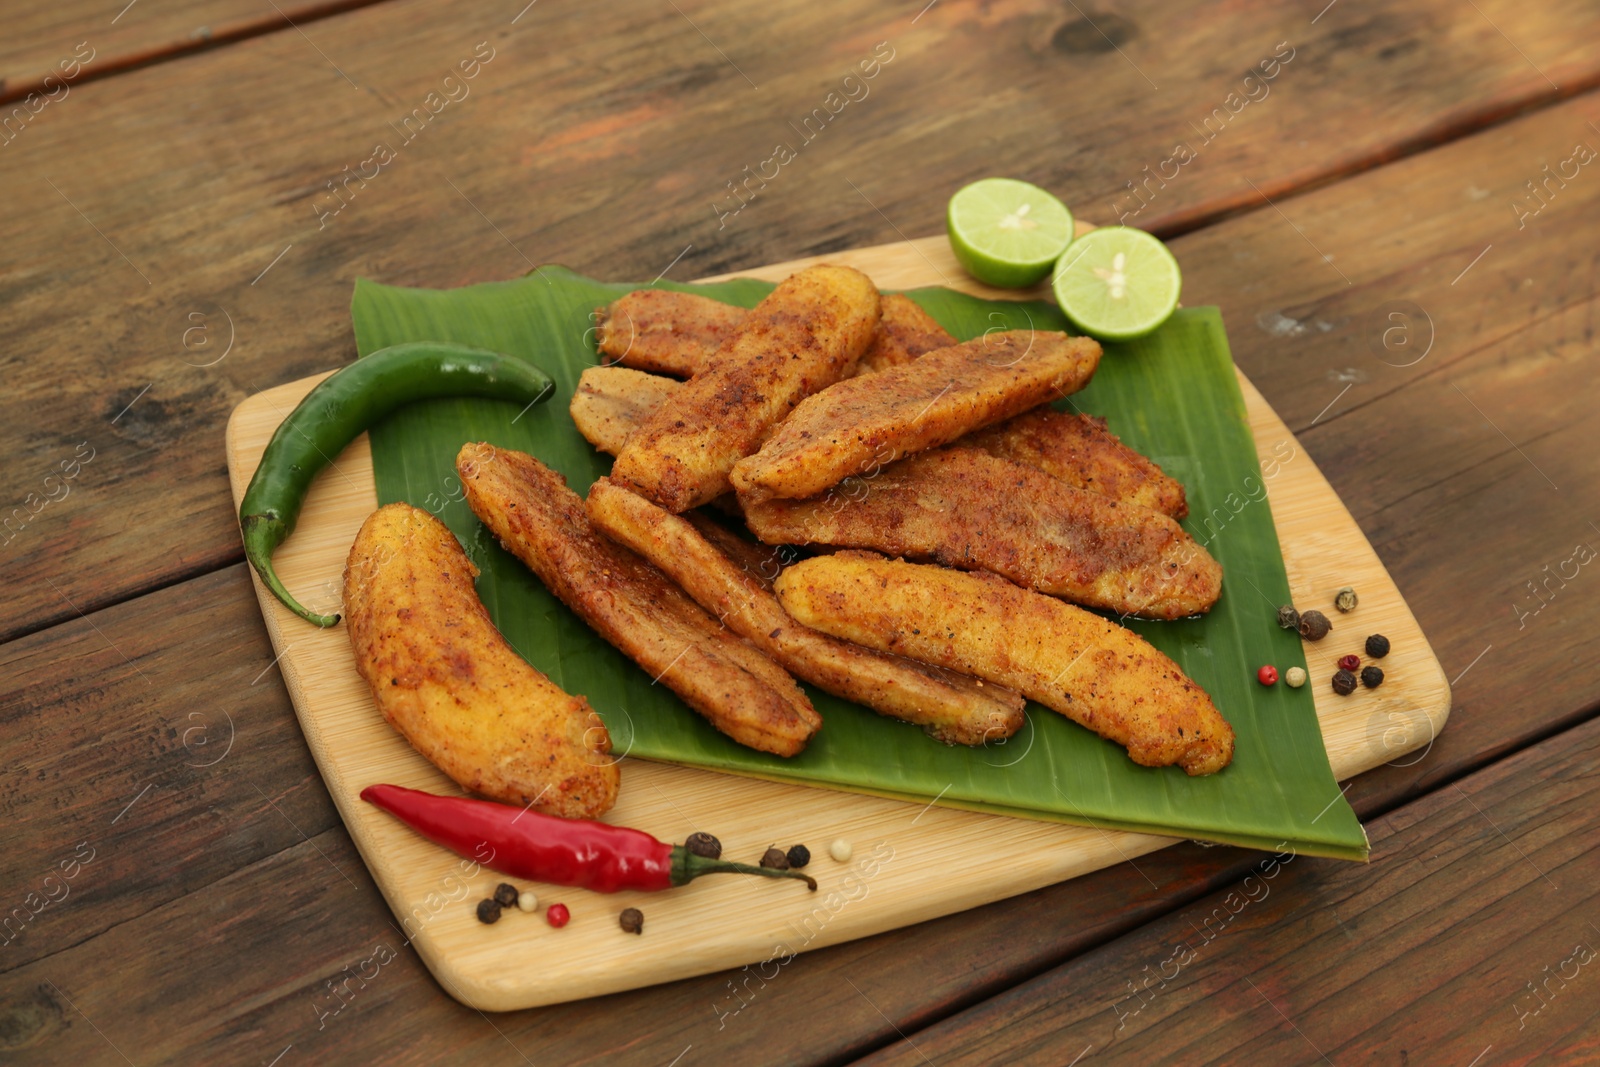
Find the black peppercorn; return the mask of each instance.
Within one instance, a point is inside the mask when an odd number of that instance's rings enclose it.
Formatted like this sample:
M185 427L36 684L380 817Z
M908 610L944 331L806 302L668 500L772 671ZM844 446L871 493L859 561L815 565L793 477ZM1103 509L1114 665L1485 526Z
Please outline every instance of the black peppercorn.
M786 857L789 869L798 869L806 867L810 863L811 856L808 848L802 844L793 845L787 852Z
M1374 689L1381 685L1384 679L1384 672L1376 666L1367 666L1361 671L1360 678L1361 682L1365 687Z
M1358 603L1358 598L1353 588L1346 586L1337 592L1335 600L1335 606L1342 613L1347 613L1355 609Z
M519 891L515 886L508 883L500 883L496 888L493 895L494 902L503 908L513 907L518 903Z
M478 903L476 910L476 915L479 921L485 924L492 924L498 921L501 915L501 906L494 898L485 898Z
M1300 614L1293 605L1282 605L1277 612L1277 622L1281 628L1289 630L1297 630L1300 625Z
M783 870L789 868L789 861L785 852L775 847L770 847L764 854L760 862L761 867Z
M1368 655L1373 658L1381 658L1387 655L1390 650L1390 643L1388 638L1380 634L1374 634L1367 637L1365 647Z
M1303 639L1310 641L1319 641L1331 631L1331 624L1325 615L1320 611L1313 609L1300 614L1298 630Z
M705 858L716 859L721 858L722 847L719 840L710 834L697 832L690 835L687 839L684 846L689 853Z
M620 912L619 921L622 931L637 934L642 934L643 916L639 909L630 907Z
M1340 669L1332 676L1332 688L1338 695L1345 696L1351 694L1357 686L1357 677L1351 671Z

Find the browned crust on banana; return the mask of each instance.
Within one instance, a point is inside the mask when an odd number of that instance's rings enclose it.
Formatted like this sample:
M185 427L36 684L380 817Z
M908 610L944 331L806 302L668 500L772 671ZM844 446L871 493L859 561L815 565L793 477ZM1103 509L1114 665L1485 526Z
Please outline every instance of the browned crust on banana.
M775 585L782 604L796 620L844 639L976 675L1014 688L1128 750L1134 762L1147 766L1178 765L1191 775L1215 774L1232 760L1235 734L1203 689L1185 676L1177 664L1137 635L1109 620L994 577L886 559L870 553L843 552L804 561L785 570Z
M566 817L596 818L615 804L620 778L605 725L583 697L567 694L518 655L497 631L474 590L476 570L451 532L430 514L400 502L376 510L364 523L350 551L344 577L345 620L357 666L385 719L423 755L464 788L498 800Z
M773 496L792 499L814 496L850 476L865 474L907 455L949 443L970 432L1082 389L1097 368L1102 349L1094 340L1052 332L1012 331L984 336L925 355L909 363L837 383L802 402L755 454L736 463L730 480L743 499Z
M555 595L601 635L732 739L749 747L782 756L798 754L823 721L793 679L767 656L713 619L646 560L598 535L589 522L582 502L559 475L529 455L480 443L464 444L456 460L469 505L505 548L529 566Z
M1209 611L1221 594L1222 566L1170 516L1071 487L1041 471L959 446L921 453L886 467L874 477L853 478L823 495L805 500L741 500L750 530L769 544L817 544L861 548L936 562L965 570L987 570L1033 589L1096 608L1167 620Z
M880 296L868 277L852 268L825 266L810 267L787 278L752 310L718 351L711 365L687 382L669 403L656 411L628 437L613 466L612 477L674 513L702 504L729 490L728 475L736 462L756 451L771 432L804 398L852 373L879 320Z
M799 678L841 698L870 707L882 714L922 726L933 738L952 744L978 745L1012 736L1024 723L1024 700L1013 691L965 676L841 641L799 624L787 614L771 591L767 560L755 560L758 570L751 572L720 549L694 525L602 477L592 485L585 505L591 522L607 536L647 558L683 588L699 605L758 647Z

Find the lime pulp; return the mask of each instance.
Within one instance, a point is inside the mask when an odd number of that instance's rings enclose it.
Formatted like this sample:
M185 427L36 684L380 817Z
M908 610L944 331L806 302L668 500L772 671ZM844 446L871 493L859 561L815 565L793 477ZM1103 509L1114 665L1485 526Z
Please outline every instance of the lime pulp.
M947 212L947 228L953 251L965 269L980 281L1001 288L1025 288L1043 280L1073 239L1073 216L1062 203L1043 189L1019 180L990 177L965 186L950 199Z
M1053 292L1064 313L1084 333L1103 340L1127 340L1146 335L1163 324L1176 308L1181 291L1181 273L1175 258L1160 240L1143 231L1127 227L1107 227L1094 230L1075 241L1056 265L1052 281Z

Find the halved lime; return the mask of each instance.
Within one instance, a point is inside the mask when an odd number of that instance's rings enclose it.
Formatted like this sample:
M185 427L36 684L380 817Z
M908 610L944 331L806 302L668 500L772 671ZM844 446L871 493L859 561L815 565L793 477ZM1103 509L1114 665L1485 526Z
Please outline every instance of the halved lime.
M1072 214L1059 200L1034 185L1014 179L988 178L965 186L950 199L947 214L947 228L953 251L965 269L977 279L991 285L1006 288L1024 288L1042 281L1073 239L1074 227Z
M1056 299L1068 318L1086 334L1104 340L1128 340L1148 334L1165 322L1177 305L1181 290L1181 273L1176 260L1163 243L1146 232L1128 227L1105 227L1089 232L1073 243L1057 264L1051 283Z

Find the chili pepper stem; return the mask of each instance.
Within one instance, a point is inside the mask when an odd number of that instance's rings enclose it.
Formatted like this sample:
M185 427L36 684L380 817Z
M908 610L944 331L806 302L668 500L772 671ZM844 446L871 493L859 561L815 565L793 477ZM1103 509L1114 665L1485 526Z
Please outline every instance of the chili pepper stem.
M790 878L804 881L814 893L818 887L814 878L799 871L762 867L718 859L712 859L690 852L682 846L674 846L672 853L672 866L671 881L674 886L680 886L702 875L713 873L730 873L749 874L772 878Z
M342 616L317 614L302 606L288 591L276 574L271 559L273 548L284 539L277 532L283 521L272 514L250 514L242 517L241 524L247 558L263 581L279 600L300 617L320 627L327 628L337 624Z

